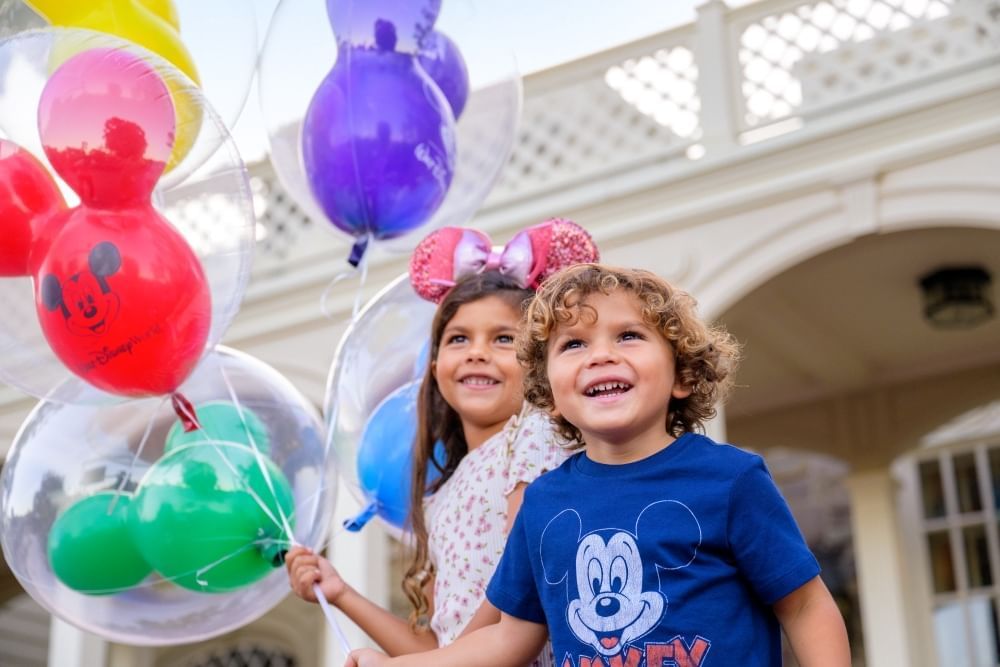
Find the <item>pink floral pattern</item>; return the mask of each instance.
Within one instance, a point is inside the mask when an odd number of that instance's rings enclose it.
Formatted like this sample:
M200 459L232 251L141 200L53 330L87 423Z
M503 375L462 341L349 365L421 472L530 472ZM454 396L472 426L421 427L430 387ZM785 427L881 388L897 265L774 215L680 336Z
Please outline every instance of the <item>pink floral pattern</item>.
M430 624L441 646L451 643L462 631L485 599L485 590L499 562L506 541L507 497L521 482L529 483L546 471L559 466L570 453L561 447L547 415L525 404L520 414L512 416L502 430L463 458L452 477L425 504L431 558L435 566L434 609ZM553 667L552 646L548 646L533 664L537 667Z

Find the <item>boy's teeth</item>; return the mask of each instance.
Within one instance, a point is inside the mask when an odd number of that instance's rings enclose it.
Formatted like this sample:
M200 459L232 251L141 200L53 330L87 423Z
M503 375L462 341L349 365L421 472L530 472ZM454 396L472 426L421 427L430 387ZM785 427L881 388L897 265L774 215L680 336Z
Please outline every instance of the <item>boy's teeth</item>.
M595 396L599 394L614 392L616 393L623 392L629 389L631 385L621 382L610 382L598 384L592 387L586 391L588 396Z

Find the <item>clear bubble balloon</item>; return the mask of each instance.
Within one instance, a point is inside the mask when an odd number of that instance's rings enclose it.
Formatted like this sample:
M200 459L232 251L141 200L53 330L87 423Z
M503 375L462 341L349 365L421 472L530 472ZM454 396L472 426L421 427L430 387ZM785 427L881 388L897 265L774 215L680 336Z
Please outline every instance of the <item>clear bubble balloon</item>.
M184 74L184 85L195 85L227 127L234 127L246 103L258 53L257 23L252 4L241 0L92 0L85 3L56 0L6 0L0 8L0 37L10 36L22 31L50 27L92 30L110 34L146 49L169 62ZM165 180L167 185L180 183L211 155L206 137L200 137L196 126L199 106L187 106L190 123L179 132L175 155L177 165L169 164ZM200 143L199 150L189 155L194 140Z
M435 306L421 299L413 291L407 274L398 278L377 295L363 308L342 337L330 371L324 405L330 451L337 461L337 467L349 490L363 508L380 501L379 481L371 479L374 469L367 461L374 452L370 448L363 458L360 453L363 433L377 407L396 391L421 379L427 367L417 367L416 362L423 352L426 359L426 341L429 337ZM396 508L395 520L405 514L405 508Z
M262 615L289 593L280 555L293 541L315 548L321 545L332 515L336 489L335 463L325 447L320 419L312 405L272 368L247 355L222 348L208 356L182 388L196 412L227 404L223 420L232 442L216 440L207 432L204 439L179 444L164 454L169 432L179 420L162 399L144 399L109 405L40 402L21 427L0 476L0 542L6 562L24 589L47 610L82 629L116 642L141 645L165 645L200 641L239 627ZM96 390L73 378L65 391L86 394ZM115 550L115 573L108 573L101 549ZM234 410L248 417L243 431L228 422ZM253 447L259 437L270 443L268 454Z
M521 78L507 40L489 27L490 11L503 11L498 5L481 0L457 0L443 4L429 36L444 35L443 40L427 39L418 54L433 81L435 63L440 64L438 84L457 118L455 129L455 157L446 194L431 214L417 225L382 236L381 246L389 251L409 252L430 229L447 225L467 225L494 185L512 149L521 108ZM258 68L260 103L271 148L271 161L280 182L297 205L313 219L334 223L310 184L303 146L305 115L318 88L341 58L325 4L303 0L282 0L273 16ZM470 91L464 92L455 53L460 54L468 73ZM378 183L356 183L354 197L360 201L362 189L378 187ZM360 1L331 2L341 8ZM299 45L308 43L311 48L302 50Z
M30 394L64 402L65 380L73 373L114 394L147 395L183 379L200 356L218 342L238 310L248 280L254 240L255 219L246 170L225 125L198 90L167 63L115 38L89 31L47 29L23 32L0 43L0 131L11 142L0 153L0 180L34 169L33 191L46 193L46 204L18 210L16 240L0 255L0 301L8 315L0 324L0 379ZM219 150L212 173L199 173L180 186L169 186L161 176L167 150L163 139L178 120L155 94L156 88L182 92L199 110L198 134L189 154ZM111 368L113 357L122 368L130 361L157 381L130 385L106 376L87 378L88 368ZM113 97L121 86L148 89L146 101L121 104ZM56 49L76 54L53 72L48 68ZM141 345L158 351L157 363L132 358ZM13 211L19 185L0 197L0 208ZM159 331L183 331L183 345L155 335ZM106 240L116 249L94 260L90 253ZM95 393L86 399L104 403L117 400L112 394ZM170 297L154 298L162 309L156 317L148 300L156 291ZM117 87L95 88L101 77L115 79ZM85 275L88 289L80 277L67 292L65 279ZM58 280L46 289L42 280L51 274ZM101 164L100 177L84 173ZM84 94L88 113L78 113ZM41 187L47 181L56 185L58 192ZM72 73L74 68L87 70L86 78ZM139 323L145 308L148 323ZM105 305L93 311L91 301ZM157 77L143 78L152 69ZM106 326L113 319L122 326Z

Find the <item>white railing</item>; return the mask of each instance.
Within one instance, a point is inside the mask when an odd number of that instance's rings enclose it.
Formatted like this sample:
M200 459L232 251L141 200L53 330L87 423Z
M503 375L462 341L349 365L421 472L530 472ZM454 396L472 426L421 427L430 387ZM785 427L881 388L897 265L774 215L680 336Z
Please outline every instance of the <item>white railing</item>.
M754 3L731 13L729 19L730 37L737 46L736 58L739 76L734 82L740 102L737 116L741 128L745 130L798 114L804 105L814 106L809 93L818 88L807 83L819 72L814 68L799 68L800 61L835 63L839 59L825 55L853 44L869 41L908 28L916 22L931 21L951 14L955 0L825 0L809 2L786 0L782 2ZM878 53L873 53L866 64L876 68L885 64ZM905 50L912 39L908 36L893 40ZM964 4L969 6L981 3L973 0Z

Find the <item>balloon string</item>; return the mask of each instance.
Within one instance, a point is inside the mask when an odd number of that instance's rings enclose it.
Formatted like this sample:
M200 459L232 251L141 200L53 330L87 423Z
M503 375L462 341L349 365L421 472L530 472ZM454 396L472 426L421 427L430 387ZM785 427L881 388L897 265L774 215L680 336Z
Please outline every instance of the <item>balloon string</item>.
M142 437L128 468L121 478L115 490L115 494L110 503L109 502L108 515L112 514L120 497L124 492L124 488L126 484L131 478L136 464L142 454L150 436L157 414L166 400L166 396L164 396L157 407L153 412L149 419Z
M346 269L336 274L324 290L321 296L320 304L321 312L326 319L336 319L336 315L331 308L330 303L333 288L343 281L358 276L359 280L354 299L351 318L352 322L356 319L361 306L361 300L364 287L367 281L369 265L369 252L364 252L357 263ZM370 234L363 239L365 245L370 245L372 238Z
M359 268L361 274L357 290L355 292L355 296L352 311L351 322L356 321L361 305L361 298L367 281L369 265L369 253L365 252L361 258ZM372 239L370 233L366 238L365 242L367 247L370 243Z
M333 288L338 284L347 279L351 278L360 273L360 269L352 267L336 274L325 289L321 297L320 305L323 316L327 319L335 319L335 314L330 310L329 302Z
M274 505L280 517L283 530L290 540L294 538L293 530L278 498L277 492L263 455L254 438L246 419L245 414L232 384L224 368L220 368L222 378L230 397L231 402L235 406L248 440L254 453L256 462L274 501Z
M259 541L255 541L249 543L229 554L195 570L194 575L195 582L203 587L208 588L209 582L203 578L210 570L254 547L258 546Z
M333 631L346 658L351 654L351 646L339 623L334 614L332 606L326 598L319 584L314 582L313 590L329 625Z

